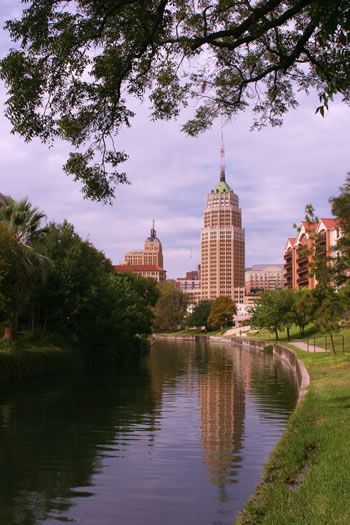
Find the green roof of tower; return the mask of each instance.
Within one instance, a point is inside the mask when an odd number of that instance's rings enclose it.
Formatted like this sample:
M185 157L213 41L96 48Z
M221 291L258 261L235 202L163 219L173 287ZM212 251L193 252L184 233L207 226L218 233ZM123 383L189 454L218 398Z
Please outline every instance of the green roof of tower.
M233 192L233 191L228 185L225 180L220 180L220 181L211 192L212 193L220 193L229 192Z

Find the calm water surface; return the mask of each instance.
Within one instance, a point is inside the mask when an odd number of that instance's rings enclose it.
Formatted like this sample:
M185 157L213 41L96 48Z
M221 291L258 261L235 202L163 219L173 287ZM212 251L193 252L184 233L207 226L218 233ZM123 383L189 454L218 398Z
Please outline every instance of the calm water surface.
M212 345L188 343L157 343L142 361L119 370L97 371L57 377L0 389L0 525L50 525L66 523L88 525L232 525L233 518L258 483L264 463L282 432L297 399L297 391L291 371L271 356L251 351Z

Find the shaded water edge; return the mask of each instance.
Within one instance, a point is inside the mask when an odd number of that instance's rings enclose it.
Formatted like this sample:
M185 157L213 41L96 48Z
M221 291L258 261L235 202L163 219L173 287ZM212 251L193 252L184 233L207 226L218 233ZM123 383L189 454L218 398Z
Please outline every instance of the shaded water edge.
M26 347L25 343L18 346L10 345L0 350L0 382L15 382L70 371L82 369L86 367L107 366L115 363L117 366L121 364L127 364L134 360L140 359L149 351L151 344L151 340L142 338L137 338L126 345L123 341L124 348L124 352L86 352L79 346L73 346L68 343L59 345L51 344L38 344L31 342L30 346Z
M310 377L304 363L299 359L293 350L280 344L255 340L247 338L224 337L216 336L205 336L205 341L212 343L217 343L235 346L242 348L246 348L264 351L264 348L268 345L273 347L273 355L279 358L283 362L287 364L294 372L299 393L297 406L302 402L303 398L307 392L308 387L310 383ZM154 334L151 342L151 346L157 340L173 341L178 340L199 342L204 340L204 336L190 336L159 334Z

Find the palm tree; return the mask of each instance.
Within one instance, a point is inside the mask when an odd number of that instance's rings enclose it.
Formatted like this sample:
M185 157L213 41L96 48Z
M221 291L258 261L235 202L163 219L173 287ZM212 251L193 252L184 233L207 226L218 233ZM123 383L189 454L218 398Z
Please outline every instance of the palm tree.
M34 208L27 198L17 201L7 196L3 196L3 203L0 209L0 222L5 222L15 234L19 243L26 245L32 241L34 236L43 231L47 229L45 228L39 229L42 218L43 220L47 216L35 206Z
M19 201L16 201L10 197L4 197L2 205L0 208L0 223L6 225L15 238L14 259L11 269L7 278L10 299L7 310L8 312L8 322L3 336L8 339L14 339L16 334L18 315L29 300L31 291L35 283L35 279L39 277L44 279L51 261L46 257L36 252L31 244L34 238L39 234L43 234L48 230L45 228L40 228L40 224L45 214L35 207L33 207L27 198Z

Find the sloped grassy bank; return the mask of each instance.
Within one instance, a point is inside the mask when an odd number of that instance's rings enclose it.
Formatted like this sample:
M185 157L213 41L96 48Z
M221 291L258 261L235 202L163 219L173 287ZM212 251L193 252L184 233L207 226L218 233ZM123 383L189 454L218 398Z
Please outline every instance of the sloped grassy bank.
M255 493L247 503L243 511L236 519L236 525L257 525L261 524L280 525L295 523L309 525L334 524L350 524L350 518L350 353L350 339L348 331L344 331L346 353L340 352L336 355L319 353L306 353L291 346L306 367L311 379L308 393L291 417L283 435L265 466L263 477Z

